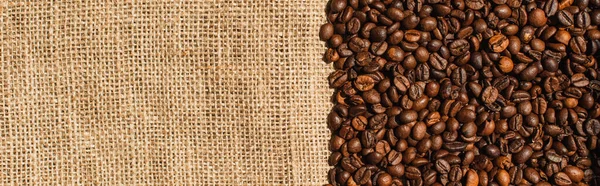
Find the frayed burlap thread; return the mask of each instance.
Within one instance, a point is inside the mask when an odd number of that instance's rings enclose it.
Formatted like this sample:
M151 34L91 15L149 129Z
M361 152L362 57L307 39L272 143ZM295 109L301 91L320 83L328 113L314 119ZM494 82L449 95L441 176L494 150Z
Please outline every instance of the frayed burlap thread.
M318 39L318 28L324 21L325 0L290 0L286 1L250 0L165 1L161 0L119 1L30 1L0 1L1 21L0 98L0 185L31 185L35 184L68 185L316 185L326 183L329 132L325 120L331 105L329 101L331 93L327 86L326 77L331 68L320 60L325 47Z

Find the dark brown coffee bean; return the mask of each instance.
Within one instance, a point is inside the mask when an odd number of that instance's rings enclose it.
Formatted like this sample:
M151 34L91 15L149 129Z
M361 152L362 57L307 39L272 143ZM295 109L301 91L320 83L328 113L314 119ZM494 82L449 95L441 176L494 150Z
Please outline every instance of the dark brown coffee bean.
M483 148L484 153L490 157L491 158L496 158L501 155L500 149L495 145L491 144L492 145L488 145Z
M584 28L590 26L591 22L589 13L584 11L578 13L575 18L575 26L582 28Z
M437 20L433 17L426 17L420 20L420 27L423 31L428 32L433 31L437 26Z
M465 0L465 5L471 9L476 10L478 10L484 8L485 4L485 1L481 0Z
M446 174L450 171L451 167L449 163L446 160L442 159L437 159L435 163L435 167L438 172L442 174Z
M334 29L333 24L329 23L326 23L321 26L319 34L319 38L323 41L327 41L328 40L332 37L334 33Z
M377 152L372 152L368 154L365 158L368 163L373 164L377 164L383 160L384 159L384 155L381 154Z
M390 174L383 172L377 176L377 180L376 181L377 185L384 186L388 186L392 185L392 176Z
M348 147L347 147L349 152L354 153L360 152L362 149L360 141L358 138L355 138L351 139L351 140L346 143L348 143Z
M461 85L465 83L466 83L467 79L468 79L466 70L464 68L460 68L460 67L452 71L451 78L453 83L457 85Z
M413 43L419 41L421 38L421 32L417 30L407 30L404 35L404 39L409 42Z
M402 28L407 29L405 30L409 30L415 28L416 28L419 23L419 17L413 14L406 17L401 21Z
M427 126L422 122L417 122L413 128L412 129L411 136L416 140L420 140L424 138L426 134L427 130Z
M529 12L528 17L529 18L528 23L535 27L540 27L544 25L546 25L547 21L546 13L541 9L535 8Z
M375 146L376 142L377 138L376 140L375 134L370 131L364 131L360 137L361 137L360 139L361 143L364 148L371 148Z
M553 175L553 180L556 185L571 185L572 183L572 182L568 175L563 172L559 172Z
M569 43L570 50L577 54L581 54L586 53L587 49L586 43L585 39L581 36L576 36L571 39Z
M430 74L430 69L428 65L424 64L419 64L415 70L415 72L416 80L423 81L429 80Z
M338 163L342 158L342 154L339 152L333 152L330 156L328 160L328 164L331 166L337 165Z
M333 13L337 13L342 11L347 5L347 0L334 0L330 2L330 9Z
M387 169L388 173L393 176L398 177L403 176L405 172L405 168L403 164L399 163L401 164L394 165L392 166L388 166Z
M403 124L405 123L409 123L415 121L417 121L416 120L418 116L417 112L413 110L404 110L398 115L396 119L401 123Z
M577 182L575 183L582 181L584 177L584 171L579 168L575 166L568 166L564 168L563 167L563 172L569 177L572 182Z
M512 184L516 184L521 183L522 180L523 182L523 172L522 168L518 168L518 166L514 166L510 168L508 172L509 172L509 176L511 177L511 182Z
M531 81L532 80L536 77L539 72L539 69L535 66L532 65L526 68L522 71L521 70L520 76L519 76L521 80L527 81Z
M573 74L571 77L571 83L576 87L585 87L589 85L589 81L587 77L583 74L581 73L577 73L579 74Z
M495 99L498 99L499 93L498 91L495 87L491 86L490 86L483 90L483 91L481 95L481 98L484 103L488 103L488 104L493 102L497 100Z
M558 0L550 0L545 2L543 9L547 16L551 16L555 15L558 10Z
M542 179L538 171L533 168L529 167L528 167L524 169L523 174L524 178L528 181L535 184L536 183L540 182Z
M466 108L462 108L457 114L456 119L462 123L467 123L472 122L474 121L476 117L476 113L472 110Z
M450 170L448 174L450 181L460 181L462 179L463 175L462 169L461 168L457 166L453 166Z
M377 42L384 41L387 37L387 31L385 27L383 26L379 26L374 28L370 30L370 37L368 38L375 42Z
M470 47L470 45L468 41L464 39L459 39L449 44L450 53L453 55L458 56L463 54L468 51L469 51Z
M600 121L599 121L596 119L590 119L586 121L584 125L585 125L585 131L590 135L598 135L600 132Z
M563 25L565 26L569 26L573 25L575 21L574 20L574 16L570 12L565 10L562 10L558 12L557 17L558 21Z
M526 162L531 156L533 152L533 149L528 145L527 145L523 147L521 151L517 152L513 157L514 162L518 164L521 164Z
M360 91L367 91L372 89L375 85L375 80L370 76L365 75L361 75L357 77L357 78L354 82L354 86Z
M444 149L445 149L451 152L459 152L464 150L467 146L467 144L462 142L460 142L454 141L456 142L452 142L444 143L443 145Z
M339 70L331 74L328 78L330 87L337 88L341 87L347 80L347 76L345 71Z
M421 172L417 167L411 166L407 166L405 170L405 174L406 178L413 180L420 179L421 177Z
M361 168L357 170L354 174L353 179L355 183L360 184L364 184L368 183L371 178L372 172L365 167L361 167Z

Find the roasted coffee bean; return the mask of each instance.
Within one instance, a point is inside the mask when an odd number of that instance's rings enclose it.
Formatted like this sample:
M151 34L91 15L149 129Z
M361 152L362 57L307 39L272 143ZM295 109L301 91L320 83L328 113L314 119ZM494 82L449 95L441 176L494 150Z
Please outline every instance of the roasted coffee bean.
M560 23L565 26L569 26L573 25L575 21L574 18L573 14L566 10L562 10L557 14L557 18Z
M528 181L534 184L540 182L542 179L538 170L533 169L535 168L528 167L524 169L523 174L524 178Z
M585 125L585 130L588 135L598 135L600 132L600 121L596 119L590 119L586 121L584 125Z
M368 183L371 178L372 173L371 170L370 170L365 167L362 167L356 171L353 176L353 179L355 183L360 184L364 184Z
M464 39L459 39L449 44L450 53L453 55L458 56L463 54L468 51L469 51L470 47L470 45L468 41Z
M528 17L529 18L528 23L535 27L540 27L544 25L546 25L547 20L546 13L541 9L535 8L529 12Z
M359 75L354 82L354 86L360 91L366 91L370 90L374 87L376 82L375 81L371 76L365 75Z
M495 176L495 178L497 182L500 186L508 186L510 183L510 177L509 173L505 170L503 169L499 169L501 170L498 170Z
M319 38L323 41L327 41L328 40L332 37L334 33L334 29L333 24L329 23L326 23L321 26L319 34Z
M579 168L575 166L568 166L564 168L563 167L563 172L569 177L572 182L577 182L575 183L582 181L584 177L584 172Z
M404 175L405 171L405 169L404 165L400 163L400 164L395 165L386 167L389 174L396 177L400 177Z
M571 185L572 183L572 182L568 175L562 172L559 172L553 175L553 180L556 185Z
M446 160L442 159L437 159L435 163L435 168L437 171L438 172L442 174L446 174L450 171L451 167L449 163Z
M485 1L483 0L465 0L465 4L468 8L472 9L477 10L481 9L485 7Z
M409 166L405 168L405 174L406 178L410 179L411 180L421 179L421 172L417 167L411 166Z
M375 134L374 134L370 131L366 131L362 133L361 136L360 140L363 147L367 148L371 148L374 147L377 139L376 140Z
M494 52L501 52L505 50L508 46L509 45L509 41L507 37L501 34L499 34L490 38L488 42L489 44L489 48Z

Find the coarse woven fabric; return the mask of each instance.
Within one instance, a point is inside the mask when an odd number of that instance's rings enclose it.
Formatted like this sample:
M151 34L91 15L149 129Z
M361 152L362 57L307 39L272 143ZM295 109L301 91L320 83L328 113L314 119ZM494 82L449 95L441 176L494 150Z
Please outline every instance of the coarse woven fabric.
M0 185L30 185L35 184L68 185L318 185L326 183L329 132L324 121L331 106L326 77L331 68L320 60L326 47L318 39L318 27L325 22L324 9L326 0L218 0L196 1L165 0L147 1L0 1L1 20L0 101Z

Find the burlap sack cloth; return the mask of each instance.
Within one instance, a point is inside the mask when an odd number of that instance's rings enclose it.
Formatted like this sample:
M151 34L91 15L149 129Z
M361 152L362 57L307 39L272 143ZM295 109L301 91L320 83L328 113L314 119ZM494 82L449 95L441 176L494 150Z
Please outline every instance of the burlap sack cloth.
M0 185L46 184L77 185L176 185L189 184L212 185L318 185L326 183L329 132L324 121L331 106L329 100L331 93L326 84L326 77L331 68L320 60L325 47L318 39L318 26L325 21L324 0L237 0L183 1L179 0L133 1L33 1L0 1L1 18L0 107Z

